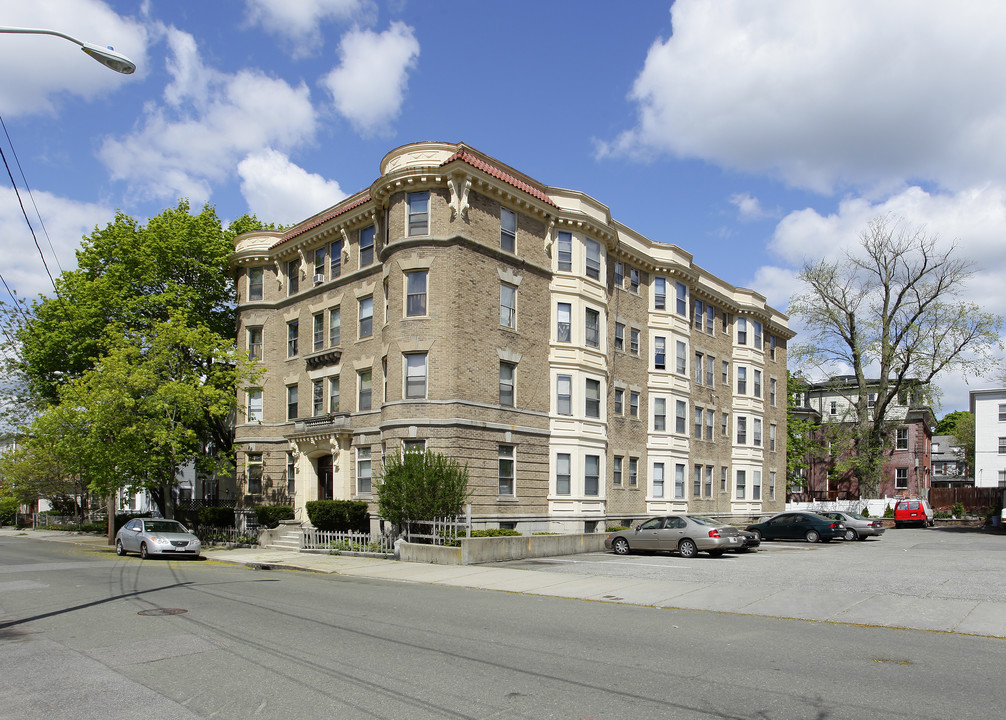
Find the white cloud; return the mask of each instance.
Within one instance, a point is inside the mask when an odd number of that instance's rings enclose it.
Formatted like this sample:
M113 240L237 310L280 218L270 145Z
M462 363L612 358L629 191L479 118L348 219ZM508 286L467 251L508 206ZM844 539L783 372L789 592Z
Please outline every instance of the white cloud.
M792 185L827 193L847 185L887 192L912 178L935 181L945 188L960 189L994 178L1006 182L1006 101L1000 70L1006 63L1006 43L1001 42L1001 30L1006 24L1006 4L972 0L948 3L943 0L718 0L677 0L671 9L673 36L653 43L630 96L638 106L638 124L601 149L602 154L649 156L655 153L698 158L747 172L776 174Z
M114 218L114 208L92 203L82 203L34 189L33 197L44 222L45 233L38 222L38 218L29 215L50 272L55 279L63 271L76 268L76 252L83 236L91 234L97 225L102 227ZM4 280L21 297L32 298L43 292L51 297L53 290L44 265L13 189L0 187L0 254L4 259L2 272ZM2 288L3 301L10 300L6 288ZM24 206L32 207L26 197Z
M763 208L759 199L747 193L736 193L729 198L729 202L737 207L740 221L756 221L778 216L778 211L770 212Z
M173 200L179 197L187 197L195 204L206 202L211 195L211 183L228 178L242 157L263 147L274 147L284 150L312 141L316 128L316 115L306 85L295 87L256 70L246 69L229 75L204 66L191 38L181 31L168 29L168 39L172 54L169 66L174 81L165 89L166 106L150 104L146 107L142 128L123 138L107 138L101 147L100 155L114 179L129 181L139 196Z
M356 29L343 36L340 46L340 65L330 72L322 81L332 94L336 110L348 120L363 136L386 132L390 123L398 116L404 99L409 71L416 66L420 48L412 28L400 22L393 22L387 31L378 34L368 30Z
M247 156L238 166L238 173L241 179L241 190L251 211L262 221L289 224L298 222L344 199L346 195L336 181L329 181L316 174L309 173L293 163L283 154L270 149Z
M247 15L250 23L259 26L272 33L287 38L291 43L293 57L299 57L309 54L320 45L322 38L320 27L327 20L343 21L371 14L371 2L366 0L246 0Z
M128 77L108 69L83 54L80 48L67 40L51 36L23 34L4 34L0 43L0 64L5 70L0 76L0 106L7 117L53 112L61 96L70 94L90 98L115 91L145 73L147 62L146 50L148 42L147 31L142 24L120 16L99 0L47 0L43 2L26 2L22 0L0 0L0 15L5 26L54 29L82 41L104 46L111 45L138 65L136 75Z

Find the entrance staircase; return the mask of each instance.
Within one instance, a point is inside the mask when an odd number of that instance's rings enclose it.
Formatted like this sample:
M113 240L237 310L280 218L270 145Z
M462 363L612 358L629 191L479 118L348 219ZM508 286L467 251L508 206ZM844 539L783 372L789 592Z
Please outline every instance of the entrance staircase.
M265 546L269 549L282 550L300 552L303 533L302 528L298 525L281 528L283 531L274 536L270 543Z

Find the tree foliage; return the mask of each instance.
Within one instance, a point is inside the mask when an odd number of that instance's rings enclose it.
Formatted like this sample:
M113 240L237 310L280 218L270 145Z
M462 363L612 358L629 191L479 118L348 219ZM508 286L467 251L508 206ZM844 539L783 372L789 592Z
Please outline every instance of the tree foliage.
M791 350L791 356L803 371L838 367L851 372L855 379L852 416L852 469L863 493L874 493L879 487L885 456L890 448L891 424L889 414L899 395L929 384L941 372L983 375L996 365L1002 319L960 298L973 269L967 260L957 257L956 242L942 248L936 236L887 217L872 220L861 235L858 251L847 253L843 260L807 263L798 276L806 289L792 299L788 312L804 326L801 343ZM870 405L870 392L876 392L875 402Z
M378 495L379 510L382 517L400 528L411 521L425 521L459 514L470 495L468 469L453 459L432 451L427 450L422 452L396 453L385 458L381 480L376 483Z
M953 411L940 420L934 433L951 436L959 459L962 463L962 477L973 477L975 465L975 426L974 415L968 411Z
M210 462L207 448L226 455L231 445L230 421L236 400L235 383L251 374L251 364L234 349L235 317L233 281L227 268L235 234L263 226L255 217L241 217L225 230L211 205L192 215L186 200L141 224L119 211L112 222L85 237L77 254L77 268L63 273L56 281L56 297L40 297L21 307L6 307L19 355L18 370L35 416L22 424L29 446L50 447L61 465L59 472L82 479L93 492L106 495L122 487L151 489L163 513L178 466L186 461Z

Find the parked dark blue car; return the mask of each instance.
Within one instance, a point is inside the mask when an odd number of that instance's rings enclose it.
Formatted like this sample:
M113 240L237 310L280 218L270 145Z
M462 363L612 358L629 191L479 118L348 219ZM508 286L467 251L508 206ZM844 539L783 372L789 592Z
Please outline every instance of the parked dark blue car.
M813 513L807 512L786 512L777 515L765 521L747 526L746 530L755 533L763 540L797 540L802 539L813 543L821 541L827 542L833 539L844 539L846 527L842 522Z

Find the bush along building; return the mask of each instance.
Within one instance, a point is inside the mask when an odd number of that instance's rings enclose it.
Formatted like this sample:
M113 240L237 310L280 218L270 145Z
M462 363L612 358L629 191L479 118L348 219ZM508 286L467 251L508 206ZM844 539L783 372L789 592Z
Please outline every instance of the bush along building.
M548 187L464 144L425 142L397 148L381 161L380 176L370 187L283 232L253 232L236 237L233 264L238 290L238 339L264 370L256 386L240 388L236 433L239 491L244 504L289 503L305 521L305 502L325 498L366 500L377 523L377 489L384 454L423 448L455 458L468 466L474 525L556 532L598 531L648 515L676 511L744 517L783 509L785 500L787 318L752 290L736 288L692 263L692 255L675 245L647 239L612 218L606 206L581 192Z

